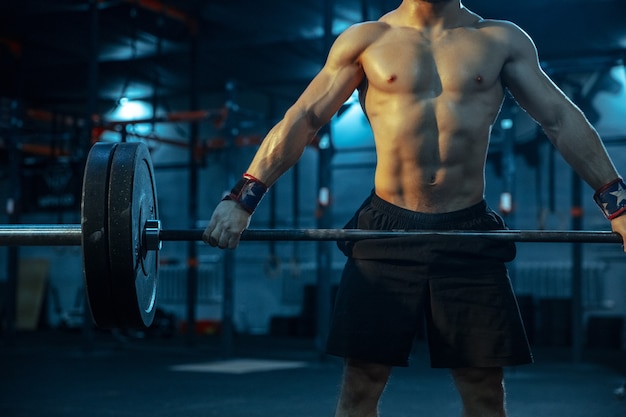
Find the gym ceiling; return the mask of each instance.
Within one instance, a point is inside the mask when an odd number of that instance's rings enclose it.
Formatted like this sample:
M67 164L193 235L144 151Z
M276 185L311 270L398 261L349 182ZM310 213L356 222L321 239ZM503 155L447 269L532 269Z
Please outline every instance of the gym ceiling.
M0 98L19 101L25 107L84 117L91 107L97 115L106 112L121 98L168 101L178 99L187 104L192 90L201 95L222 94L228 81L235 80L242 89L275 96L286 102L294 100L322 64L330 41L350 24L366 19L374 19L397 6L401 0L281 0L261 1L239 0L1 0L0 5ZM560 71L572 71L621 62L626 54L626 0L468 0L463 4L484 17L513 20L535 39L543 62ZM332 11L332 35L324 37L330 15Z

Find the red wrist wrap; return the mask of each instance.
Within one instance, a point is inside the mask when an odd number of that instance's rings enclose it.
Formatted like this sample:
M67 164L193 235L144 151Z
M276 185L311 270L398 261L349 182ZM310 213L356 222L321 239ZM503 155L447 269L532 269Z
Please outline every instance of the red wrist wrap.
M626 211L626 185L620 177L614 180L598 189L594 195L594 200L609 220L611 220L625 213Z
M246 173L240 181L234 186L229 195L223 198L223 200L232 200L236 202L245 210L252 215L258 205L269 188L262 182L253 176Z

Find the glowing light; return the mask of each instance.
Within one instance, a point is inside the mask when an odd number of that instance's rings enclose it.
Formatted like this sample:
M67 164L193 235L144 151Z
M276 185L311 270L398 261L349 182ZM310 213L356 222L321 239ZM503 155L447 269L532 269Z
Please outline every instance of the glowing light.
M327 135L323 135L321 139L320 140L319 145L318 145L320 149L326 149L330 148L331 144L330 141L330 137Z
M344 148L370 146L374 146L372 131L368 121L359 103L358 93L354 93L346 102L346 107L340 116L334 118L332 124L334 144L337 148Z
M145 102L137 100L132 100L122 97L118 101L116 106L103 116L103 120L114 122L125 121L142 120L149 119L153 116L152 111L152 106ZM133 133L143 135L149 134L153 131L153 127L151 123L145 123L129 124L125 129L127 133L131 134ZM101 134L101 140L119 140L119 133L112 131L106 131Z
M512 194L508 192L505 192L501 194L499 207L501 212L505 214L508 214L512 212L513 208Z
M319 189L318 198L318 202L321 206L325 207L329 205L330 203L330 192L329 188L325 187L323 187Z
M504 130L510 130L513 126L513 120L509 119L503 119L501 122L501 128Z
M123 96L119 101L119 105L109 114L107 115L107 119L112 120L123 120L123 121L148 118L152 116L151 106L147 103L135 100L133 101Z

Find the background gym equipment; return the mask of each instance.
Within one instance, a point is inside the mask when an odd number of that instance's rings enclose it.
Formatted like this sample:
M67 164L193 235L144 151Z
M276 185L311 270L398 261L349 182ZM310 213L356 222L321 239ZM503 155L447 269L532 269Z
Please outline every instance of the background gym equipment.
M85 284L91 312L95 323L101 328L120 328L147 327L152 323L156 310L158 278L159 252L163 241L201 241L203 229L179 230L162 230L158 216L157 195L152 162L147 146L140 142L130 143L98 143L93 146L87 159L83 181L81 225L5 225L0 227L0 245L7 246L82 245ZM574 231L518 230L469 232L463 231L375 231L348 229L267 229L243 231L242 241L321 241L377 239L385 238L451 236L462 238L486 238L504 241L529 242L553 242L622 243L620 235L607 231Z

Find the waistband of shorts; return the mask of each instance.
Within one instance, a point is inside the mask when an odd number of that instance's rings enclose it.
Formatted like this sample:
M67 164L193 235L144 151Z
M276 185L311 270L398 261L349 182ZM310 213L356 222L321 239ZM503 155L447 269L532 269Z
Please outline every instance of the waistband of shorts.
M467 221L485 214L488 210L488 206L485 200L482 201L472 206L457 211L438 213L426 213L409 210L390 203L384 200L372 192L371 201L371 207L385 214L417 223L442 224Z

